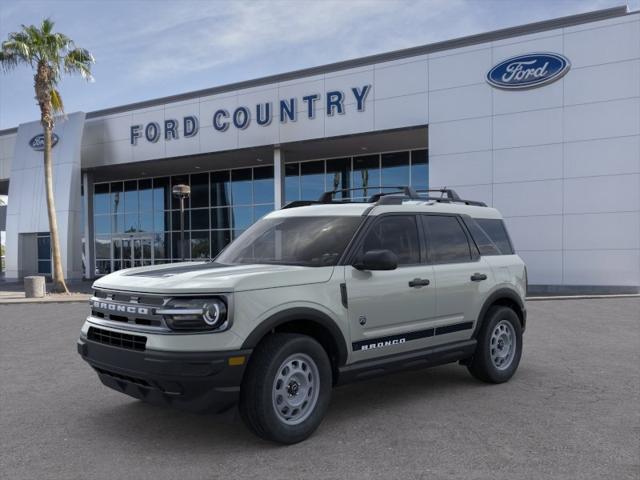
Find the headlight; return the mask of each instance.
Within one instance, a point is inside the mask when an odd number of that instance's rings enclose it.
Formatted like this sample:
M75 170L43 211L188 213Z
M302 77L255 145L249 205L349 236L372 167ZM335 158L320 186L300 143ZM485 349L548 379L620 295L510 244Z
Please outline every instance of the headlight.
M160 309L156 310L156 314L162 314L169 328L173 330L188 331L224 330L228 325L227 305L223 299L217 297L215 298L189 299L175 298L171 300L164 306Z

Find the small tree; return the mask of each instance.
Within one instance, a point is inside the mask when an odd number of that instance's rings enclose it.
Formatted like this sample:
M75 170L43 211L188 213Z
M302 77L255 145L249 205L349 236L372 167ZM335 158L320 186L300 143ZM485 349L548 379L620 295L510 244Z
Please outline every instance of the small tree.
M53 32L54 22L49 19L44 19L40 27L22 25L21 31L10 33L7 40L2 43L0 49L0 63L6 72L20 65L26 65L35 70L34 79L34 88L41 115L41 121L44 131L44 169L48 216L52 247L53 273L53 290L59 292L68 292L62 268L56 212L54 203L51 154L52 146L52 132L56 115L64 112L62 99L57 88L63 73L80 75L87 80L92 80L91 69L94 59L88 50L76 47L73 41L63 34Z

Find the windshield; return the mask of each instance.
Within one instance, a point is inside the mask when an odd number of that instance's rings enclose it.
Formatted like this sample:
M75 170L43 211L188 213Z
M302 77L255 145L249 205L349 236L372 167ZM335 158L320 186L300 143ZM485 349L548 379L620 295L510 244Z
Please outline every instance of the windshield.
M214 261L223 264L271 264L298 265L316 267L335 266L361 221L362 217L348 216L316 216L312 217L300 217L266 218L258 221L233 242Z

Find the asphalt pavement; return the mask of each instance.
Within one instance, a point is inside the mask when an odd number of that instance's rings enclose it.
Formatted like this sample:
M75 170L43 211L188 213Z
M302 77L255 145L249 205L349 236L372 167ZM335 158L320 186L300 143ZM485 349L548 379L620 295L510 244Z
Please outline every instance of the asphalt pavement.
M506 385L485 385L473 379L464 368L454 364L427 370L406 372L335 389L328 416L315 434L305 442L287 447L267 443L248 433L234 410L222 415L195 415L145 404L102 386L94 372L77 356L75 342L87 308L85 303L0 305L0 478L13 479L257 479L528 479L640 479L640 298L530 301L524 353L518 374Z

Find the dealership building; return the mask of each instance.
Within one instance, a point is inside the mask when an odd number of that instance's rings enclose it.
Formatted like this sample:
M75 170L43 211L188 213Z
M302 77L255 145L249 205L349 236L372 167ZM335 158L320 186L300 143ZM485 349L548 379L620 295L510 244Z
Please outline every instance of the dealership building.
M70 113L55 126L54 185L64 271L69 278L92 278L123 268L181 260L179 202L170 194L173 186L186 183L191 189L185 212L185 248L188 259L209 259L264 214L297 199L317 199L323 191L358 187L351 197L364 197L380 191L380 187L409 184L418 189L449 187L463 198L481 201L502 211L516 250L528 265L529 283L540 290L638 292L640 285L640 13L617 7L446 41L98 111ZM41 125L36 121L0 132L0 195L8 195L8 204L0 213L0 227L6 231L6 279L52 271L43 177Z

